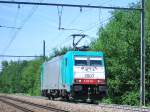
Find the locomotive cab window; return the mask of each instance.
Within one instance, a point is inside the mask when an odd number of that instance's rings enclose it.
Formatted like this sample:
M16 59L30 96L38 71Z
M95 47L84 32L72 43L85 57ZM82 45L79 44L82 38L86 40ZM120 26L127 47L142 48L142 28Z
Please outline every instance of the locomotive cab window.
M103 61L101 60L104 60L100 57L76 57L74 58L75 66L103 66Z
M90 60L90 66L102 66L102 61L100 60Z
M75 66L87 66L88 65L87 60L87 58L85 57L75 57L74 63L75 61Z
M75 60L75 66L87 66L87 61L85 60Z
M90 60L90 66L102 66L103 65L102 60L104 60L100 57L91 57Z

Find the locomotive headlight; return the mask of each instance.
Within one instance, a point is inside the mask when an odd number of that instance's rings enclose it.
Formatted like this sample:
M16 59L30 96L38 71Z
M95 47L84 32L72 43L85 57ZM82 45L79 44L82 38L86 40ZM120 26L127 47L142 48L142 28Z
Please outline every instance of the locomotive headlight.
M82 80L78 80L79 84L81 81Z
M102 80L97 80L98 83L102 82L100 81Z
M75 79L74 82L77 83L81 83L83 81L80 79Z
M98 79L97 82L99 84L106 84L105 80L102 80Z

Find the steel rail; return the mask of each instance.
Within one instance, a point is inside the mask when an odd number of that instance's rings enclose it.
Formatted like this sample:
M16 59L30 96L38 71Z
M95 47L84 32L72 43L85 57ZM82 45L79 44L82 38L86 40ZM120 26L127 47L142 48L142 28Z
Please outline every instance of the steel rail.
M128 111L132 111L143 112L150 112L150 108L144 107L132 106L128 105L124 105L112 104L99 104L99 107L103 108L116 109L120 109Z
M103 6L89 5L84 5L70 4L65 4L51 3L45 3L41 2L43 3L37 2L26 2L12 1L4 1L0 0L0 3L5 4L16 4L31 5L40 5L51 6L55 6L70 7L85 8L95 8L99 9L97 8L107 9L111 9L126 10L137 10L141 11L143 9L139 8L134 8L120 7L115 7Z
M68 111L60 109L54 108L55 107L46 106L42 105L29 102L15 98L4 96L1 97L8 99L19 102L26 104L27 104L40 108L52 111L57 112L68 112Z
M103 110L103 108L108 109L117 109L121 110L121 109L126 111L130 111L143 112L150 112L150 108L145 107L141 107L135 106L125 105L111 104L98 104L98 106L102 108ZM57 109L53 107L46 106L38 104L33 103L18 99L19 98L14 98L6 96L2 96L2 97L12 100L27 104L37 107L49 110L59 112L57 111L62 112L67 112L69 111Z
M0 101L4 103L14 107L25 112L34 112L34 111L23 107L15 104L7 101L3 99L0 98Z

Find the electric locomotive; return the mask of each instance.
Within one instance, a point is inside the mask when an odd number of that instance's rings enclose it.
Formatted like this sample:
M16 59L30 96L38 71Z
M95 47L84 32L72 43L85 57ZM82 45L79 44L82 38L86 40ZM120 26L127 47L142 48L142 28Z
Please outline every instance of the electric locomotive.
M55 57L51 60L43 63L42 67L41 80L41 89L42 95L53 99L59 97L61 97L67 99L91 99L95 100L100 99L106 95L106 90L107 92L106 85L105 67L104 62L104 56L103 52L82 51L70 51L65 54L66 55Z

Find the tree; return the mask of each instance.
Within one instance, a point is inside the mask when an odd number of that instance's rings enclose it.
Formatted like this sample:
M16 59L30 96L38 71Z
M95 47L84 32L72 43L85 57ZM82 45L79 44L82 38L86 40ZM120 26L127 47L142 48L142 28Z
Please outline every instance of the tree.
M139 103L140 75L140 12L134 11L127 12L125 11L113 11L112 14L113 17L105 27L100 29L99 32L99 38L93 42L92 41L91 48L93 50L101 50L105 52L107 69L108 75L108 90L109 92L108 97L111 98L113 103L120 103L125 104L138 105ZM146 82L147 87L150 83L150 64L150 54L148 51L146 54L146 61L147 59L146 67L147 65L146 73L149 78ZM146 51L150 50L150 37L149 35L150 31L146 30ZM150 3L146 0L147 7L146 12L147 10L147 17L146 15L147 24L146 22L147 27L150 27L149 20L150 11L148 11L149 9ZM145 96L148 97L147 101L149 104L150 95ZM131 7L136 7L139 5L134 5ZM149 89L147 89L147 93L149 93Z
M50 55L50 59L54 57L63 55L68 51L72 50L72 48L70 47L62 47L64 48L56 49L58 48L53 49L53 52L51 56Z
M0 74L0 92L7 93L24 93L32 95L40 95L40 68L42 61L42 59L34 59L36 60L26 61L9 61L11 62L4 61L3 64L3 69L1 73Z

